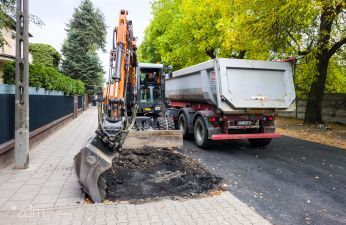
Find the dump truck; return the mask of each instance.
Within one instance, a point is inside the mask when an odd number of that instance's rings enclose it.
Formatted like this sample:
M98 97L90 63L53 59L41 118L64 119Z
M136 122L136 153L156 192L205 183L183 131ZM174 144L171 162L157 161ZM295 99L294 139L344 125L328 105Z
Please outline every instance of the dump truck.
M187 139L194 135L196 145L203 148L208 148L212 141L246 139L254 146L261 147L268 145L273 138L278 138L282 135L275 133L275 117L280 110L291 111L295 109L295 92L291 62L280 62L221 58L217 58L209 61L173 72L172 77L168 77L165 81L165 97L170 108L165 113L174 118L178 128L183 131L183 137Z

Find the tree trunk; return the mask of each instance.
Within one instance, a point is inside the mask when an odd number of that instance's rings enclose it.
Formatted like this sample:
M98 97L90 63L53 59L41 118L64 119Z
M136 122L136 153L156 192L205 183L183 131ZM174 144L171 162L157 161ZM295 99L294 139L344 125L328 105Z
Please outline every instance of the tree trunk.
M322 55L320 55L318 59L317 67L317 71L318 75L315 81L312 83L308 98L304 121L304 124L319 124L323 123L322 116L322 104L325 86L329 61L329 57Z
M241 50L239 53L238 58L240 59L244 59L246 52L246 50Z
M322 11L320 19L319 36L318 35L317 49L318 53L316 55L317 63L316 67L317 71L317 76L315 80L312 84L309 94L306 110L304 121L304 125L306 123L310 124L323 123L322 116L322 103L324 92L327 75L328 67L331 54L330 50L328 49L328 45L330 41L333 22L340 9L339 6L335 8L330 4L327 1L322 3Z
M215 59L216 58L215 51L214 49L208 49L205 51L208 56L212 59Z

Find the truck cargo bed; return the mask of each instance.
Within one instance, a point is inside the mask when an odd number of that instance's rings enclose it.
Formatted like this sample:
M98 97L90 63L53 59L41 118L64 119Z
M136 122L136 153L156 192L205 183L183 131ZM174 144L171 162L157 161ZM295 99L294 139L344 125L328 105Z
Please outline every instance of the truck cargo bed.
M212 60L190 67L174 72L172 78L166 79L166 98L170 100L200 102L214 105L226 113L241 109L286 109L290 107L295 99L295 92L292 73L292 65L287 62L277 62L253 60L246 60L220 58Z

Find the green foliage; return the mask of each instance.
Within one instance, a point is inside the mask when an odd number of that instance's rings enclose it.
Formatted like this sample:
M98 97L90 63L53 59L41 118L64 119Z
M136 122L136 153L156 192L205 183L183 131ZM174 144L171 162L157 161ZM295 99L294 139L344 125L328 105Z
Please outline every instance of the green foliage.
M297 93L306 93L310 91L311 84L318 77L317 64L318 54L324 53L346 37L345 20L341 13L337 14L332 27L330 40L324 48L320 43L321 37L319 32L321 15L323 7L330 7L335 11L337 7L341 7L341 12L345 12L346 2L341 0L324 1L320 0L309 0L305 1L297 0L273 0L269 1L265 0L153 0L152 9L153 18L145 33L144 41L139 47L139 60L146 62L161 62L168 65L172 65L175 70L201 62L211 58L216 55L218 57L231 57L242 58L245 53L245 58L249 59L270 60L292 56L296 56L301 58L296 70ZM345 87L346 71L345 57L346 59L345 47L341 46L330 60L325 91L346 93Z
M195 0L157 0L153 2L153 19L150 25L146 30L145 34L145 38L139 49L139 59L148 62L160 61L163 63L173 65L174 70L203 61L209 58L210 53L213 54L219 46L222 40L218 37L219 33L212 25L216 22L220 15L218 8L219 5L209 0L203 0L199 1Z
M102 86L104 72L97 54L98 49L104 50L106 34L106 27L103 14L99 10L95 8L90 0L84 0L79 7L75 11L72 18L67 25L67 38L64 43L62 48L62 52L64 56L64 59L62 63L62 68L64 72L72 77L72 78L82 80L87 86L87 88L94 88Z
M4 72L3 77L5 85L6 84L15 84L15 64L16 63L12 62L9 61L4 63L3 72Z
M14 8L15 4L15 0L0 0L0 50L7 44L2 34L2 29L10 27L14 25L13 23L14 21L8 14L11 9Z
M36 64L32 64L29 68L29 86L39 88L44 88L47 90L53 90L62 91L67 94L74 95L80 95L85 93L84 83L79 80L74 80L67 76L59 72L52 67L48 67ZM15 62L6 62L4 66L4 83L9 84L15 84Z
M326 85L326 92L331 93L346 93L346 65L342 66L337 62L336 57L332 58L328 68L328 75Z
M16 0L0 0L0 49L4 47L7 44L2 34L3 28L10 28L15 29L16 24L15 20L16 16ZM38 17L34 15L30 14L29 19L32 24L40 26L44 25L44 22Z
M158 52L158 50L156 46L154 44L155 39L153 34L149 33L152 32L153 32L151 26L153 25L149 25L146 30L144 39L137 52L139 58L137 59L141 62L148 62L157 63L162 61L161 56Z
M316 70L316 66L315 68L316 63L314 57L310 56L312 58L306 58L300 61L299 65L297 66L295 82L296 82L296 86L297 94L305 93L309 93L311 85L315 78ZM331 59L328 69L328 76L326 81L326 85L325 92L328 93L346 93L346 66L340 65L338 61L337 62L337 56Z
M29 46L29 51L32 55L33 59L33 64L42 65L48 67L53 67L57 69L58 69L60 62L61 57L60 53L51 46L47 44L33 43L32 42Z

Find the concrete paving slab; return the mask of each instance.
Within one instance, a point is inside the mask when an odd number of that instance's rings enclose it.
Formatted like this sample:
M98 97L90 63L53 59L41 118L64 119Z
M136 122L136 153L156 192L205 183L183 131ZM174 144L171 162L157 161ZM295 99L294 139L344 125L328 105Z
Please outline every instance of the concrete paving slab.
M35 195L37 196L33 199L32 203L48 203L55 202L58 198L58 194L45 194L47 195L41 194L43 195L39 194L41 195Z
M1 207L0 211L15 211L22 210L26 208L31 204L31 200L14 201L7 200L5 204L3 204L2 209Z
M15 192L16 194L16 189L6 189L4 190L0 190L0 198L7 198L7 199L11 197Z
M18 201L29 200L33 200L37 193L38 192L17 192L8 199L11 201Z

